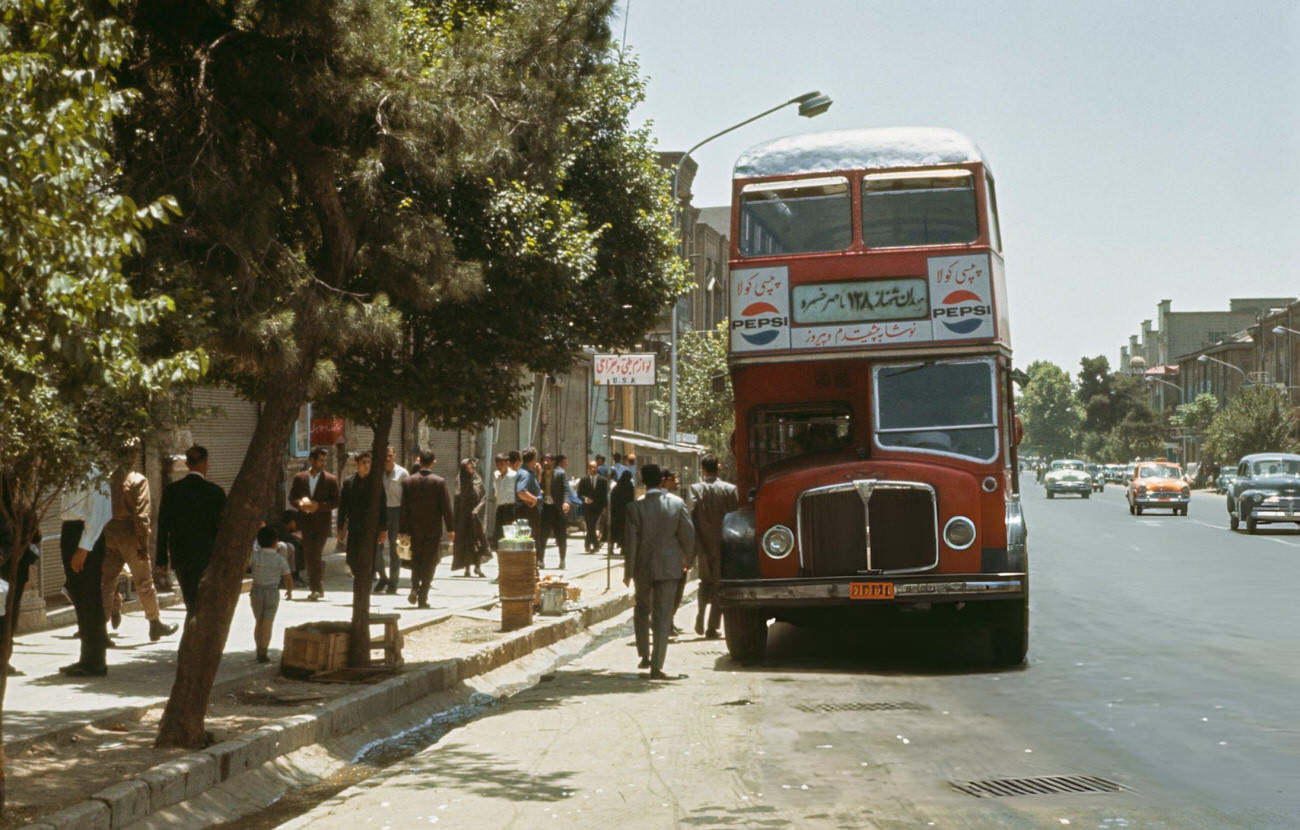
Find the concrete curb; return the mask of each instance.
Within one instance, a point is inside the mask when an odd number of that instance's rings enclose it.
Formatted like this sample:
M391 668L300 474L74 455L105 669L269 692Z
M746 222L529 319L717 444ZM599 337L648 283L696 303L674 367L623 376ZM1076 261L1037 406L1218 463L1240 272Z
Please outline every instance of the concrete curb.
M415 667L395 677L327 703L313 713L292 716L208 748L162 763L58 812L41 817L29 826L43 830L117 830L158 811L179 804L280 756L349 733L370 720L392 712L423 697L452 688L465 679L489 672L528 654L561 641L633 607L632 596L621 594L595 603L565 616L540 622L460 658Z

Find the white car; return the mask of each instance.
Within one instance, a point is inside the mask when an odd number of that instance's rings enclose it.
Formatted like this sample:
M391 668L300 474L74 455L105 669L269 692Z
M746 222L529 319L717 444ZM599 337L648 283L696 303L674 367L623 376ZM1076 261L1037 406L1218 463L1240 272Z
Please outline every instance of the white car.
M1090 497L1093 487L1092 477L1088 472L1086 462L1074 459L1060 459L1052 461L1044 477L1044 485L1047 498L1052 499L1059 493L1075 493L1086 499Z

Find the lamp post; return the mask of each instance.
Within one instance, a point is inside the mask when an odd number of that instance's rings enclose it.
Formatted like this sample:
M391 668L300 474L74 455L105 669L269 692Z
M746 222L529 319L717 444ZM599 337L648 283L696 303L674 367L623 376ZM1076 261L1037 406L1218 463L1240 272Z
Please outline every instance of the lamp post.
M1291 370L1293 354L1291 335L1300 335L1300 331L1280 325L1276 325L1271 329L1271 333L1275 336L1283 334L1287 335L1286 363L1287 367L1287 392L1288 402L1289 404L1292 396L1292 368Z
M695 144L684 153L675 167L672 183L672 194L675 205L674 217L678 239L678 254L683 257L685 246L683 212L678 190L680 172L690 154L711 141L788 106L798 104L800 116L811 118L826 112L833 102L831 98L817 91L812 91L791 99L713 134ZM678 422L677 368L678 358L678 310L680 298L674 298L671 312L670 353L670 413L669 440L671 444L676 445L678 438L677 426Z
M1219 359L1211 357L1205 354L1202 354L1197 357L1197 363L1213 362L1230 368L1239 373L1243 377L1242 386L1244 387L1249 383L1249 379L1244 370L1235 365Z

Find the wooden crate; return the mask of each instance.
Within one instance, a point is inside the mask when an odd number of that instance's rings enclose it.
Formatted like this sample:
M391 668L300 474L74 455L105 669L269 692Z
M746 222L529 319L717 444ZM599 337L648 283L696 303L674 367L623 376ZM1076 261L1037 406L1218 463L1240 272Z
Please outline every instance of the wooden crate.
M285 629L281 667L312 673L340 669L347 667L350 636L350 623L329 622L325 623L311 623Z

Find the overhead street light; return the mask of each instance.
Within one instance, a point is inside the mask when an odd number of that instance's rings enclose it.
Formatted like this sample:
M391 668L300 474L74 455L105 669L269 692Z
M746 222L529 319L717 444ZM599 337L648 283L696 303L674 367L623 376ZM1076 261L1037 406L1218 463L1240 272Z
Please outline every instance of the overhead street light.
M1271 333L1275 335L1289 334L1300 335L1300 331L1279 325L1275 325L1271 330Z
M1243 376L1243 385L1249 383L1249 379L1245 371L1239 367L1235 365L1219 359L1211 357L1208 355L1202 354L1197 357L1197 362L1201 363L1212 362L1225 366L1234 370Z
M684 255L684 233L683 210L679 196L679 177L685 162L694 151L713 140L788 106L797 104L800 116L811 118L826 112L833 103L832 99L818 91L812 91L795 97L713 134L693 145L680 158L675 168L672 183L672 195L675 205L674 215L679 257ZM669 442L675 445L678 439L677 425L678 421L677 371L678 355L677 341L678 337L678 308L680 298L675 298L672 304L670 342L670 411Z
M1186 392L1180 385L1164 380L1150 376L1145 376L1144 381L1149 383L1153 382L1162 384L1178 390L1180 394L1180 403L1186 403Z

